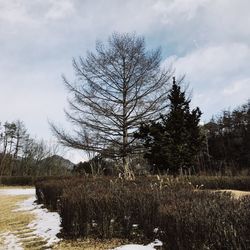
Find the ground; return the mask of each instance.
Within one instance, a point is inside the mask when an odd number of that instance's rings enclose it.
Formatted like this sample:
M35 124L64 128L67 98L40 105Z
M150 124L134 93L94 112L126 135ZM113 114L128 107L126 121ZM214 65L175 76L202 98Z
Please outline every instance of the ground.
M60 229L60 221L58 218L57 213L52 213L38 205L34 205L35 196L34 195L34 188L28 187L25 188L21 187L0 187L0 250L40 250L51 249L64 250L69 249L76 250L80 249L91 250L113 249L127 243L117 239L106 241L100 241L92 239L73 241L60 240L55 236ZM139 249L155 249L138 245ZM128 245L127 245L125 249L135 249Z
M111 241L101 241L90 239L75 241L59 240L56 235L60 230L60 219L58 214L50 212L49 211L34 203L35 197L34 188L12 188L0 187L0 250L38 250L53 249L64 250L69 249L76 250L81 249L90 250L113 249L117 247L117 250L139 249L143 250L154 249L154 243L147 245L149 246L133 245L129 245L118 247L128 242L122 242L119 240L115 239ZM250 192L237 191L233 190L219 190L221 191L232 192L236 199L245 195L250 195Z
M15 249L21 249L21 244L17 242L17 238L21 239L22 245L24 249L30 249L34 250L38 249L42 249L42 246L47 243L41 238L36 236L33 232L33 230L28 227L29 223L34 219L34 214L29 212L13 211L17 208L17 204L30 197L27 195L14 196L8 195L1 195L0 210L1 211L0 216L0 250Z
M218 191L227 192L231 192L236 199L240 198L241 197L246 195L250 195L250 192L249 191L245 191L233 190L220 190Z
M121 245L125 243L120 241L121 240L103 241L99 241L92 239L86 239L88 240L80 241L61 241L55 249L66 250L68 249L73 250L78 250L82 249L89 250L103 250L112 249Z

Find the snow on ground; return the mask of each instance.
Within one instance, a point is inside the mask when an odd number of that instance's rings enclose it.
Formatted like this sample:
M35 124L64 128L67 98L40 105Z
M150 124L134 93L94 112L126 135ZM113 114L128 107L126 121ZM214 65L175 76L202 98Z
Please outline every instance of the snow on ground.
M43 238L47 241L47 246L51 246L51 245L60 241L60 240L56 235L60 232L61 228L60 223L60 217L58 213L56 212L50 212L46 209L43 209L39 208L34 210L35 215L36 213L36 218L33 222L28 225L30 228L35 229L35 234Z
M114 249L115 250L155 250L155 248L150 246L146 246L134 244L127 244L129 245L125 245Z
M17 188L15 189L0 189L0 195L30 195L29 198L19 203L18 208L14 211L28 211L35 214L35 219L27 226L31 229L35 231L33 233L42 238L47 242L46 246L50 246L55 243L59 242L60 240L56 235L60 232L61 228L60 215L56 212L49 212L46 208L42 208L42 206L35 203L36 198L35 195L35 188ZM9 234L7 238L14 241L13 235ZM9 248L4 250L12 249L19 250L19 248ZM12 241L7 240L7 243L9 246Z
M31 222L28 226L30 228L34 230L34 232L33 233L47 241L47 242L46 246L50 246L55 243L59 242L60 240L56 235L60 232L61 228L60 215L56 212L51 212L46 209L47 208L42 208L42 205L39 205L35 203L36 198L33 196L28 199L18 204L19 208L15 210L18 211L30 211L30 212L35 214L36 219Z
M114 249L115 250L155 250L157 246L161 246L163 245L161 241L157 240L156 239L153 243L149 243L151 244L145 246L136 244L130 244L119 247Z
M33 188L15 188L11 189L5 188L4 189L0 189L0 195L9 195L13 196L22 195L35 195L35 189Z
M10 233L4 233L0 235L4 240L3 243L3 247L0 246L0 250L23 250L23 248L22 248L20 243L18 239L14 234Z

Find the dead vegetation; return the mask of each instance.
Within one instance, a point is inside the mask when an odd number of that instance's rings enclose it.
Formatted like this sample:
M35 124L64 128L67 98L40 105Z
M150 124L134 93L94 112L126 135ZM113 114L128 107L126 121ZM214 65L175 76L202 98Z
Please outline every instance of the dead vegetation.
M186 249L246 249L250 243L249 234L250 226L249 222L250 210L250 200L248 196L237 199L229 192L212 192L193 185L185 179L142 177L130 180L100 177L98 178L78 178L73 181L69 179L52 180L38 183L36 187L39 201L60 212L62 220L62 237L69 239L84 239L90 237L109 240L115 238L127 239L131 242L138 243L146 243L158 238L163 242L163 249L181 250ZM229 184L245 186L241 179L213 179L213 185L224 184Z
M67 230L76 229L71 226L79 224L77 219L81 214L81 220L85 220L87 215L91 217L85 222L80 222L88 231L94 215L96 226L90 228L89 236L73 238L70 230L71 241L64 232L64 239L52 249L62 250L71 249L76 250L84 249L88 250L111 249L133 241L137 243L151 241L152 232L152 228L157 228L160 234L156 235L165 243L165 249L181 249L185 246L195 249L203 249L205 241L206 246L219 246L222 241L227 244L225 249L237 248L248 249L249 239L248 233L250 229L249 218L250 205L249 192L230 190L218 190L214 192L208 192L204 190L200 192L194 192L195 188L186 183L183 187L182 181L155 179L146 181L142 178L130 182L119 180L105 179L94 180L78 179L73 186L70 178L56 182L52 180L39 185L40 192L44 191L47 205L52 204L51 208L60 209L66 227L70 226ZM0 249L5 249L3 233L9 232L18 238L24 250L48 249L44 240L36 236L33 231L27 226L35 217L29 212L15 212L18 203L30 196L11 196L1 195L0 210ZM127 224L121 223L126 212L132 213ZM109 224L113 216L117 216L114 225ZM123 239L116 239L116 234L120 236L124 235ZM83 213L86 207L90 214ZM138 224L138 228L133 228L133 224ZM126 234L120 234L121 228ZM112 226L107 228L105 222ZM50 192L51 188L55 192Z

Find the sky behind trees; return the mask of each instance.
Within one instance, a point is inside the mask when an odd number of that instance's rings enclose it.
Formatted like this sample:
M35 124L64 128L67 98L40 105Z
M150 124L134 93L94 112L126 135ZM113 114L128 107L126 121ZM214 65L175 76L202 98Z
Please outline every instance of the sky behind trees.
M173 64L177 75L186 74L186 81L192 91L192 105L200 107L203 113L202 120L208 121L212 115L217 113L226 108L233 108L245 102L250 96L250 73L249 69L250 55L250 18L249 14L250 4L249 0L129 0L125 1L119 0L62 0L58 1L52 0L0 0L0 50L1 54L0 67L0 104L1 108L0 117L1 122L22 119L31 134L51 140L52 136L47 120L51 120L67 128L63 111L67 104L67 93L62 82L61 75L66 75L68 79L74 79L72 64L72 57L84 56L87 50L93 50L97 39L104 41L114 32L134 32L145 37L148 48L162 47L163 65ZM76 161L81 158L78 154L69 153L68 157Z

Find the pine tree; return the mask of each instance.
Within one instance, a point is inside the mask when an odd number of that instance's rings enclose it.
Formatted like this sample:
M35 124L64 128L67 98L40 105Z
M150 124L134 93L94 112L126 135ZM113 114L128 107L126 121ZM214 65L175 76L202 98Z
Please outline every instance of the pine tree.
M195 162L195 158L201 147L203 139L200 132L199 123L201 115L201 111L198 107L191 111L189 106L191 99L186 98L185 91L182 91L180 84L176 83L175 78L173 78L173 84L170 92L168 96L170 103L169 112L164 115L162 114L158 122L151 122L147 124L142 124L139 132L135 134L135 137L140 139L143 141L146 151L145 155L153 169L166 170L173 174L177 174L180 168L190 168L194 166Z

